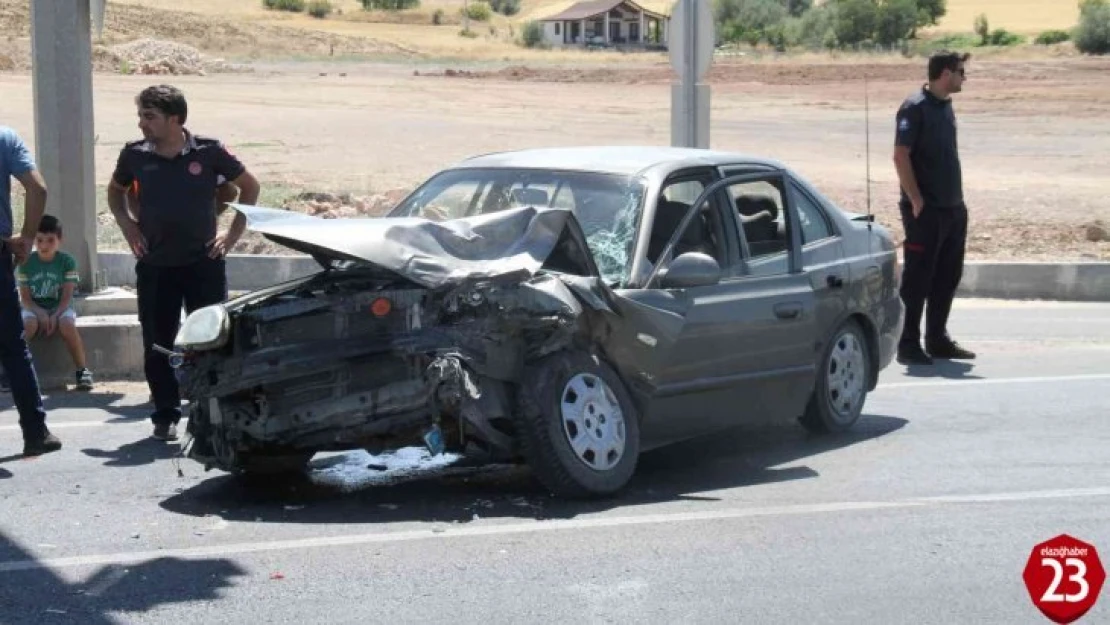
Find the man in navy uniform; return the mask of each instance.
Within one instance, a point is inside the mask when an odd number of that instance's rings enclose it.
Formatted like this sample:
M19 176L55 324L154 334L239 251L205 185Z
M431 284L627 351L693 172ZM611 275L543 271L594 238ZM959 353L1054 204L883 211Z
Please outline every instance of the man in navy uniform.
M975 354L957 344L948 334L947 324L953 300L962 276L967 234L968 215L963 195L961 166L958 151L956 118L952 107L951 94L959 93L966 78L965 66L971 55L940 51L930 58L928 64L928 83L904 101L897 112L894 158L901 189L900 210L905 233L901 295L906 309L904 329L897 351L898 361L903 364L932 364L933 358L952 359L972 359ZM921 341L921 319L927 301L924 350Z
M189 312L227 299L227 284L224 256L232 249L245 230L245 216L237 214L228 232L217 233L217 188L223 180L233 183L240 191L240 203L255 204L259 193L259 183L218 139L191 134L185 127L188 107L183 92L169 85L156 85L141 91L136 100L143 139L127 143L121 151L107 191L109 206L136 258L137 298L145 352L145 372L155 406L152 418L155 439L176 440L178 423L182 417L177 380L166 356L154 349L155 345L172 348L179 325L182 306ZM138 218L128 210L125 196L137 181Z

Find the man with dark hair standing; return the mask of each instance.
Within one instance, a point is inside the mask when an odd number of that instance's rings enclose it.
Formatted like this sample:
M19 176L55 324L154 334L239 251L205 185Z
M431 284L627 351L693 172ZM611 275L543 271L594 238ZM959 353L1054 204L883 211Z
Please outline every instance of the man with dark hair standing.
M961 166L958 153L956 120L950 94L961 92L965 77L965 65L971 55L941 51L930 58L928 64L928 83L904 101L896 115L894 160L901 188L900 211L905 233L901 296L906 309L904 327L897 354L901 364L932 364L932 358L971 359L975 354L961 347L948 336L947 324L953 300L962 276L967 234L968 215L963 195ZM928 304L925 325L924 351L921 344L920 327L926 300Z
M0 361L18 411L24 442L24 456L35 456L58 450L62 447L60 440L49 432L45 422L46 416L33 360L25 339L14 268L24 263L27 259L45 209L47 190L44 180L23 140L13 129L0 125ZM11 205L11 177L17 178L24 187L26 195L22 230L16 234Z
M155 406L152 418L155 439L175 440L181 415L178 382L166 356L154 349L155 345L171 350L178 330L182 306L190 313L199 308L221 302L228 296L224 256L233 248L245 229L245 216L237 214L227 233L217 233L217 187L221 178L234 184L241 191L239 202L254 205L259 193L259 183L218 139L191 134L185 127L188 107L183 92L169 85L156 85L143 90L136 98L142 140L127 143L120 153L107 192L109 206L137 260L136 267L139 315L145 349L145 372ZM124 197L137 181L138 219L129 212Z

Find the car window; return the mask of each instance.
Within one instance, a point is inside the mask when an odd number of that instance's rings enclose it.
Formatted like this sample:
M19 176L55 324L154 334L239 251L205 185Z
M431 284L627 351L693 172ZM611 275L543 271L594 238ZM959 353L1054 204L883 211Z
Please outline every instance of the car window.
M789 240L782 193L779 187L767 181L751 181L729 185L728 191L736 208L748 249L746 259L751 275L773 275L789 272Z
M817 204L795 183L791 183L792 198L798 215L803 245L832 237L833 231L827 216L822 208Z
M661 262L665 263L684 253L697 252L709 255L722 265L726 263L723 240L723 231L720 224L718 203L711 198L699 213L688 224L683 233L679 236L670 256L666 258L660 258L663 251L682 221L705 189L706 183L698 178L682 177L664 183L657 201L646 254L647 261L642 278L647 276L655 265Z
M490 213L526 206L563 208L572 211L582 228L592 255L604 280L611 285L625 282L628 277L636 230L642 210L643 184L632 177L590 172L513 168L458 168L444 171L428 180L389 214L396 216L413 216L439 221Z

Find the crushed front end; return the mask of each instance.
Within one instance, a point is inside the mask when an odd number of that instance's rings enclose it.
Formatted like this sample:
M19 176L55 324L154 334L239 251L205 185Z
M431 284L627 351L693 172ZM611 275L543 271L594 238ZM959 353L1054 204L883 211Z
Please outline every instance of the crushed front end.
M448 451L505 459L515 456L510 393L524 362L563 347L582 331L582 306L565 282L549 274L510 273L493 278L462 279L430 289L370 264L326 271L194 312L182 328L177 347L181 362L177 369L183 396L188 402L188 432L193 438L186 455L210 468L250 472L270 460L303 465L315 452L365 448L373 451L427 443L433 452Z

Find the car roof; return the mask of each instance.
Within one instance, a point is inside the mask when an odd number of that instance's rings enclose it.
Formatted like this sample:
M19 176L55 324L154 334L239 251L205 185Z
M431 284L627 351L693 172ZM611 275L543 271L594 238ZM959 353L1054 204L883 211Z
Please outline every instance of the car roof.
M775 160L742 153L694 148L631 145L627 146L578 146L535 148L493 153L471 157L456 164L453 168L503 168L507 167L583 171L623 175L635 175L657 167L670 171L688 167L739 164L752 165L783 169L783 165Z

